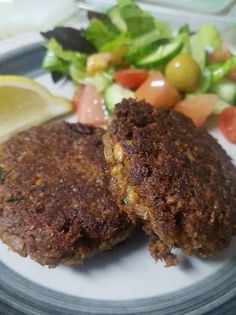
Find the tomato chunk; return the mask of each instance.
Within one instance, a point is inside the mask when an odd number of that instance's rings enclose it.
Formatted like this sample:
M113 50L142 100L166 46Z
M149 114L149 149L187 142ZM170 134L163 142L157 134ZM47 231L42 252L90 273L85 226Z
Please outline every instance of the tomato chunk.
M227 43L223 43L222 49L219 51L214 51L208 54L208 60L210 63L219 62L225 62L231 55L231 53L229 49L229 45Z
M126 69L122 70L115 71L114 78L116 82L116 83L126 88L138 88L148 77L148 71L144 69Z
M225 62L231 55L230 51L224 50L225 51L213 52L208 55L208 58L209 62L213 63L216 62Z
M204 94L195 96L186 99L177 104L174 110L182 113L188 117L191 118L195 125L199 127L204 125L207 119L212 112L216 104L218 97L217 95L213 94Z
M226 77L232 81L236 82L236 68L234 68L234 69L230 71Z
M171 85L159 71L157 71L149 77L138 89L135 93L136 96L138 100L143 100L143 99L152 105L156 107L162 107L171 108L175 106L181 99L181 97L176 88Z
M82 89L77 99L74 98L74 102L76 110L77 118L78 122L85 124L99 126L104 125L108 123L108 118L106 114L105 109L103 98L101 94L96 89L93 85L87 84Z
M226 139L232 143L236 144L236 107L230 107L228 108L227 108L221 113L218 121L218 125L220 129L226 138Z

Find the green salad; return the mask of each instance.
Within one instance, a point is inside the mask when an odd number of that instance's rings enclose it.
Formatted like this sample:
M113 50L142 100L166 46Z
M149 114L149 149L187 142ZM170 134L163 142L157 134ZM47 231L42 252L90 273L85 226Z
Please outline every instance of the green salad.
M105 105L104 116L101 120L102 125L107 118L107 112L111 117L115 105L125 97L134 97L138 99L143 99L157 107L166 107L175 109L187 115L199 126L204 124L208 116L215 114L219 115L223 111L236 103L236 87L235 80L236 58L230 50L228 44L224 42L216 25L209 23L204 24L192 33L187 23L178 30L172 30L170 26L145 11L132 0L118 0L116 5L103 14L90 15L88 28L77 30L61 27L43 34L47 38L46 47L47 51L43 61L43 68L53 73L54 80L59 78L63 75L72 80L76 85L75 103L79 115L82 110L79 105L83 107L83 102L86 97L86 92L94 95L94 99L101 101L101 106ZM196 110L200 117L196 118ZM153 82L160 82L154 85ZM82 122L87 122L85 118ZM88 119L89 124L92 119Z

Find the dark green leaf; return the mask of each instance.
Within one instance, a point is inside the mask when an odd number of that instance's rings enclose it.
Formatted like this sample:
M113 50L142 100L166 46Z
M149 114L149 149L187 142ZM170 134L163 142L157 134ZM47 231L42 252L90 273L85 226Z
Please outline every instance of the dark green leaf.
M66 50L78 51L78 52L90 54L96 51L96 50L92 43L85 37L83 29L78 30L73 28L67 27L57 27L51 31L45 32L40 33L48 40L52 38L56 39L59 44Z

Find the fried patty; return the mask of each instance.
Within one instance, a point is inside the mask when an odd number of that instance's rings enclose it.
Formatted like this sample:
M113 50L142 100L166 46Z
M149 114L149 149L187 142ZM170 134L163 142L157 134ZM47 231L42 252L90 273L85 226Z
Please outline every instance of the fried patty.
M143 101L139 102L129 99L118 105L115 111L115 117L106 134L103 138L105 146L105 157L110 168L111 180L111 189L120 207L125 211L134 222L139 218L143 219L145 231L153 237L150 244L151 253L155 259L165 259L167 266L176 264L178 260L172 251L174 247L179 247L187 254L197 254L204 257L209 256L228 245L235 232L236 190L236 171L230 159L217 141L202 128L195 127L191 120L180 113L164 109L157 109Z
M108 186L109 180L107 173L103 150L102 136L105 132L101 129L77 124L70 124L64 122L32 128L17 135L0 147L0 238L13 250L23 256L29 256L43 265L55 266L62 262L69 264L81 262L85 258L97 252L109 249L118 242L127 238L131 232L133 226L125 213L121 212L111 196Z

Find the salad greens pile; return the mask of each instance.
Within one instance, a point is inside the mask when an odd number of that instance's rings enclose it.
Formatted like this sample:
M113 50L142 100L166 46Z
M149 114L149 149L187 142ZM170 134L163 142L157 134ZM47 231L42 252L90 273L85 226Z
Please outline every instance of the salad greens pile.
M201 83L191 94L211 92L217 93L224 100L232 104L236 101L236 91L235 84L224 78L230 71L236 67L236 56L231 55L226 61L210 63L207 57L209 52L222 50L223 44L221 36L216 26L209 23L202 25L194 34L190 31L188 25L184 25L176 32L172 32L168 24L159 20L143 10L132 0L118 0L116 4L104 14L91 18L87 29L75 30L61 27L43 34L48 40L46 44L47 52L43 61L43 67L54 74L64 75L70 78L77 84L92 83L101 93L112 83L114 70L121 68L143 68L151 71L156 69L163 70L168 62L180 53L185 53L192 57L198 64L202 75ZM108 58L106 53L114 53L120 55L118 62ZM88 64L93 64L94 68L88 70ZM77 43L71 45L72 41Z

